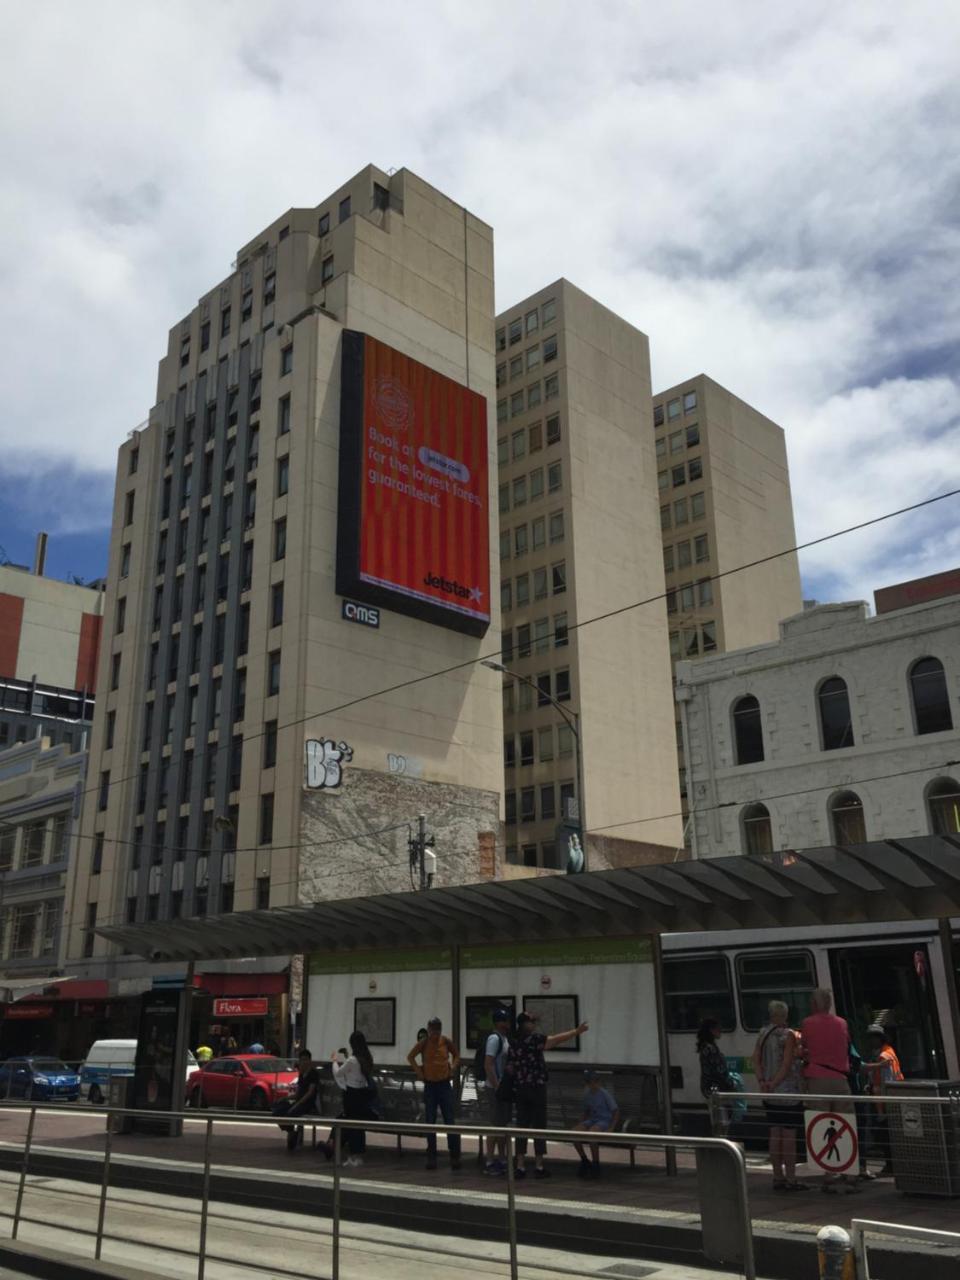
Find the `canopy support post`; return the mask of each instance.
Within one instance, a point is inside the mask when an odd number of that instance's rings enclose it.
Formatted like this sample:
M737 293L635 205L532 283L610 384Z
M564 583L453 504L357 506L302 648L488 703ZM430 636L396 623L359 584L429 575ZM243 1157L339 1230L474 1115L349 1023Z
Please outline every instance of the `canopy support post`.
M960 1071L960 998L958 994L957 965L950 918L945 917L938 920L939 937L944 968L953 1045L957 1059L957 1070Z
M650 934L651 953L655 990L655 1001L659 1054L663 1126L665 1133L673 1135L673 1121L671 1077L664 994L661 939L658 933ZM667 1176L677 1176L676 1149L669 1145L664 1151Z

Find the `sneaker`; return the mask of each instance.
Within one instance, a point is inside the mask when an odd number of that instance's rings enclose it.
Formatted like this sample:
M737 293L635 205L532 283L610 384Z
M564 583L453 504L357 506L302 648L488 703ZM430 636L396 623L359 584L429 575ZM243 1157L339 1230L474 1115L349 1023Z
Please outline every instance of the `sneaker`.
M344 1162L344 1167L358 1167L363 1166L364 1161L362 1156L356 1155L358 1156L348 1156Z
M551 1176L550 1170L544 1167L535 1167L534 1172L535 1177L543 1179Z
M526 1169L519 1167L515 1169L515 1175L514 1175L516 1179L525 1179L527 1175Z
M506 1165L498 1159L487 1164L483 1171L485 1175L489 1176L500 1177L505 1176L506 1172Z

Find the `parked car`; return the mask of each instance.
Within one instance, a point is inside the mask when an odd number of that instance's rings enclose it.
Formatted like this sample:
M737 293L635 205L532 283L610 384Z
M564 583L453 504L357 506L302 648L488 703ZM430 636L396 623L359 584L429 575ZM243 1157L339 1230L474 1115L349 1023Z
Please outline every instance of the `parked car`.
M30 1100L53 1100L76 1101L80 1094L80 1075L57 1058L36 1056L38 1057L12 1058L0 1065L0 1098L22 1098Z
M288 1061L268 1055L239 1054L228 1057L215 1058L199 1069L191 1078L190 1104L195 1107L208 1106L233 1109L246 1108L265 1111L277 1102L285 1100L296 1091L298 1072Z
M95 1106L105 1101L109 1092L110 1080L133 1077L137 1043L136 1039L132 1039L99 1040L94 1043L80 1069L80 1080L81 1092ZM186 1088L188 1093L198 1066L194 1053L187 1051Z

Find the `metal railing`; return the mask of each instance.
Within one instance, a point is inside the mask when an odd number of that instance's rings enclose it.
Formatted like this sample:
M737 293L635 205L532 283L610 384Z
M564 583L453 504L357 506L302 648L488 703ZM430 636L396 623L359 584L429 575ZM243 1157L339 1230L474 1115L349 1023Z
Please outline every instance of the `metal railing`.
M343 1160L343 1132L348 1130L428 1137L442 1134L501 1140L509 1156L512 1139L523 1137L571 1145L589 1143L592 1135L580 1130L552 1130L469 1124L434 1124L329 1118L307 1114L296 1116L198 1116L197 1111L168 1112L109 1106L99 1113L105 1120L105 1143L93 1258L101 1261L104 1241L110 1239L105 1227L115 1118L126 1117L203 1125L202 1184L196 1280L205 1280L213 1135L215 1124L285 1126L319 1124L332 1129L332 1251L331 1280L340 1280ZM739 1206L740 1267L745 1280L756 1280L745 1155L738 1145L723 1138L685 1137L663 1134L603 1133L603 1145L658 1150L702 1152L729 1159ZM29 1111L13 1217L12 1238L17 1239L23 1215L23 1203L36 1129L37 1110L47 1110L46 1103L3 1102L2 1110ZM506 1219L511 1280L518 1279L517 1211L514 1160L507 1158L505 1174Z
M886 1235L897 1238L920 1239L935 1245L953 1245L960 1248L960 1233L934 1229L860 1219L852 1219L850 1226L850 1237L855 1259L857 1280L870 1280L866 1234Z

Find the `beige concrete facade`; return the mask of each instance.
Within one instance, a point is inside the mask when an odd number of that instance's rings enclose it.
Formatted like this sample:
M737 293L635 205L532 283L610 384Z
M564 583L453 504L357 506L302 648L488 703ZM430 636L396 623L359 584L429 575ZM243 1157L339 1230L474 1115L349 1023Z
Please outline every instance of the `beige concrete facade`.
M107 747L101 714L92 741L91 778L105 782L103 808L94 796L82 815L84 833L105 835L102 869L96 877L81 855L69 893L69 955L82 955L93 901L97 923L287 904L300 898L407 885L406 825L431 808L432 785L445 812L453 795L474 820L456 825L457 852L474 849L457 878L477 879L485 865L478 852L498 823L503 784L499 677L474 661L499 646L499 611L494 598L491 627L482 640L382 609L378 631L344 622L334 584L337 528L341 337L345 327L364 332L488 397L492 593L496 592L496 552L492 230L406 169L389 175L370 166L313 209L292 209L239 251L236 269L171 330L149 425L120 448L101 672L104 711L116 711L113 747ZM305 743L327 739L349 747L339 787L305 788ZM167 654L174 634L180 634L178 662L151 678L152 647ZM200 774L229 755L229 779L191 780L183 758ZM367 862L352 859L346 885L339 851L345 842L369 850ZM164 846L148 868L134 848L158 843L148 828L161 824ZM401 829L385 855L383 841L354 838L392 823ZM113 625L120 596L127 598L124 634ZM343 805L346 796L363 832L351 834ZM134 490L134 522L125 528L122 513ZM216 818L227 818L237 834L219 833ZM444 832L436 831L441 883ZM357 792L363 778L373 778L367 797ZM156 738L158 718L174 727ZM96 939L95 957L106 956L106 944ZM273 806L267 839L265 807Z
M101 589L61 581L3 564L0 568L0 675L26 681L37 678L44 683L66 689L92 688L91 682L84 680L84 667L95 666L104 596Z
M661 606L641 607L602 621L591 620L663 592L654 447L648 427L651 394L648 337L563 279L497 316L498 445L500 470L501 573L505 666L551 694L578 715L582 747L583 803L591 867L672 856L681 835L666 620ZM511 875L558 867L565 857L556 830L577 790L574 738L560 713L526 683L504 676L507 811L506 854Z

